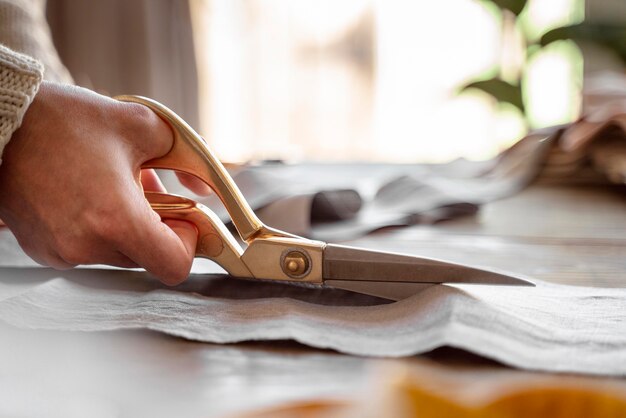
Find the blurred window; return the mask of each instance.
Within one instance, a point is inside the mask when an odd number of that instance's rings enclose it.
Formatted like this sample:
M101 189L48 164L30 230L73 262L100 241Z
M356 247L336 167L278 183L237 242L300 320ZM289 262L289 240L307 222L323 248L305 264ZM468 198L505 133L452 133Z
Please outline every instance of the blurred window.
M439 0L434 2L381 0L194 0L193 5L201 81L203 133L222 158L233 162L253 159L394 161L399 162L446 161L459 157L487 159L523 136L529 128L568 122L577 117L580 110L581 54L571 42L558 43L527 58L527 38L537 38L548 29L581 21L583 12L582 0L531 0L520 17L502 12L487 0ZM524 81L525 112L507 103L500 103L486 93L472 89L459 94L460 87L472 81L498 75L511 82Z

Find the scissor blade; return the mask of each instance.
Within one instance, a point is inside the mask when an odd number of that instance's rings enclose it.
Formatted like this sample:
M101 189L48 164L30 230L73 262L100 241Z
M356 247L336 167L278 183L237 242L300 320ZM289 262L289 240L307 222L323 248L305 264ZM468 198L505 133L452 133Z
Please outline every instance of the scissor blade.
M402 300L422 291L436 285L431 283L386 282L361 281L343 280L326 280L324 284L329 287L347 290L353 292L365 294L394 301Z
M429 258L374 251L338 245L329 244L324 248L323 259L323 280L363 281L384 282L429 283L433 284L446 283L507 285L528 286L535 286L530 281L495 272Z

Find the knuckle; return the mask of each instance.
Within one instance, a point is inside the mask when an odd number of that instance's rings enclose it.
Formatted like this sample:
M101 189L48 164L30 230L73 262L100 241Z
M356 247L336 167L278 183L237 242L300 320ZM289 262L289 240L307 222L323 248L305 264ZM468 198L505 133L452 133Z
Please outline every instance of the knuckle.
M30 257L34 259L36 258L37 254L37 252L34 246L31 242L30 240L26 240L20 235L15 234L15 236L21 249Z
M151 158L166 153L171 145L171 135L166 132L171 132L164 121L153 111L146 106L136 103L127 103L127 112L128 122L131 127L134 145L139 152Z
M21 234L16 236L18 243L24 252L26 254L34 261L40 265L56 269L67 268L67 264L62 263L58 258L52 255L53 251L41 243L38 245L33 241L29 239L25 239Z
M41 252L34 246L29 242L25 242L18 240L20 246L24 252L26 254L34 261L39 264L43 266L50 266L50 265Z
M156 115L149 108L144 105L137 103L133 103L129 102L124 104L125 108L126 115L140 124L150 123Z
M74 240L68 239L58 241L56 250L60 258L68 264L73 265L86 264L90 262L88 257L88 253L84 250L82 246L74 242Z
M121 241L122 237L121 229L118 224L115 217L109 216L104 216L100 220L92 222L92 229L95 235L100 242L117 244Z
M101 262L102 251L116 245L123 240L118 221L119 217L115 212L104 207L96 209L84 211L74 224L73 228L68 228L57 233L54 238L54 247L60 258L69 264L75 265L84 264L91 264Z
M58 256L53 255L55 252L53 248L49 247L42 241L33 240L31 234L14 233L19 245L24 253L41 266L57 269L69 268L68 264L61 261Z
M112 209L105 206L93 211L93 213L85 215L85 221L86 229L90 231L98 242L116 244L123 240L123 233L121 230L122 221L119 214L118 210Z
M41 247L37 248L27 245L22 247L25 253L29 255L34 261L43 266L50 267L57 270L67 270L74 267L79 263L71 263L62 258L55 247Z
M160 117L156 113L146 106L138 103L128 103L128 116L136 130L141 133L148 134L153 132L163 123Z

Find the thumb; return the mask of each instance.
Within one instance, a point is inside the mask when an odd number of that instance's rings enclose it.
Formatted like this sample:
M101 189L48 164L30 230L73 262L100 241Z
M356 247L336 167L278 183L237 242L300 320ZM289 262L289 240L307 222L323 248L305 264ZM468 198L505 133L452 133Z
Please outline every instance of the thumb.
M120 102L119 105L123 108L122 118L127 122L124 126L126 134L133 146L132 146L136 162L140 164L152 159L160 157L168 153L173 144L174 138L173 132L169 124L147 106L137 103L128 103Z

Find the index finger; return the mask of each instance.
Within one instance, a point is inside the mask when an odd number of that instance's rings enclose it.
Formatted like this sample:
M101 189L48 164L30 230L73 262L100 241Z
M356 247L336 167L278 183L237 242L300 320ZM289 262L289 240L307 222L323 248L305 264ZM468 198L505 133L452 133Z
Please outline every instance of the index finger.
M188 277L195 254L197 242L197 230L195 226L188 222L177 220L169 220L161 221L160 217L150 207L147 201L143 200L143 204L135 206L136 210L131 209L132 222L130 223L132 230L129 238L120 243L119 251L165 283L169 285L176 285L182 282Z

